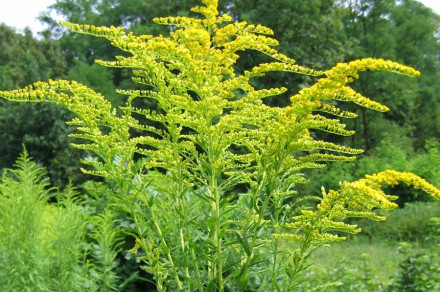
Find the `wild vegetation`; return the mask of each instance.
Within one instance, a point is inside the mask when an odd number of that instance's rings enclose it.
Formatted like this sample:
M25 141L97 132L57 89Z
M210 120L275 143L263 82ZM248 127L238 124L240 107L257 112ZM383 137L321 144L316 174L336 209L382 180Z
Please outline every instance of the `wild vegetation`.
M439 199L440 191L412 171L438 185L438 142L413 128L429 126L434 134L439 124L426 124L426 118L436 114L435 99L421 83L438 74L434 54L428 54L438 46L434 33L439 18L411 0L395 6L394 1L351 1L344 7L330 1L316 1L315 7L299 1L284 7L301 15L304 24L284 13L273 26L282 39L304 41L281 52L270 28L238 20L255 18L263 7L266 13L279 4L247 3L249 13L238 16L245 1L226 3L204 0L202 4L176 17L158 17L153 21L171 28L166 30L142 23L142 18L129 9L112 15L112 8L98 1L85 4L61 0L51 8L62 11L73 21L94 20L97 25L101 21L95 11L106 11L114 24L127 24L134 33L119 28L62 22L63 26L74 32L106 39L122 53L91 40L88 49L75 53L84 43L69 33L57 31L60 47L50 40L50 33L46 32L44 41L26 40L35 46L50 44L53 50L43 58L50 58L57 49L65 50L68 69L46 82L37 82L20 90L0 91L0 96L12 102L52 103L71 111L74 117L62 131L69 132L73 146L82 150L74 153L67 146L61 151L74 160L72 172L75 185L81 182L81 193L76 192L64 174L69 161L58 160L51 179L60 186L67 186L63 193L49 189L41 169L33 164L24 151L14 170L4 170L0 191L3 211L0 215L2 260L17 276L0 275L6 288L19 289L34 286L41 290L134 290L136 281L150 279L158 290L214 291L245 290L309 291L314 288L326 291L340 290L429 291L438 288L438 259L434 256L438 243L438 207L420 192L409 190L409 185ZM347 246L366 247L366 242L381 242L386 254L399 246L393 242L414 241L413 248L402 244L400 269L383 281L377 281L372 257L357 252L346 262L339 253L327 263L314 252L319 248L345 239L344 234L358 234L359 226L366 231L362 241L350 241ZM422 56L430 61L407 58L398 45L376 43L381 33L390 38L381 27L396 32L409 20L403 16L409 11L424 13L429 21L424 34L431 39ZM407 60L418 69L426 69L430 77L418 82L399 75L391 78L365 71L386 71L414 77L420 72L398 63L377 58L379 49L400 61ZM382 112L403 112L421 96L434 101L431 108L419 102L418 112L387 116L390 120L368 115L366 109ZM379 229L364 219L383 220L389 214L379 211L396 208L395 200L405 208L393 214L399 219ZM380 93L389 98L398 93L402 103L394 99L389 108L360 93ZM36 135L35 148L42 147L40 141L67 141L61 133L52 136ZM367 150L367 156L351 164L332 164L328 172L323 169L327 163L351 161L361 152L359 145ZM338 136L354 136L342 121L356 121L358 114L362 123L347 122L348 126L362 131L356 139L341 140ZM303 57L303 65L313 64L313 58L321 58L312 69L298 65L288 54ZM82 158L84 176L75 175L79 154ZM324 34L329 44L320 49L315 37ZM93 87L96 91L75 81L64 81L56 77L73 77ZM349 37L358 29L360 24L364 34L357 41ZM5 77L5 87L11 89L22 85L10 83L15 78ZM69 243L69 257L55 251ZM333 29L329 35L318 21L327 22ZM378 124L390 128L372 136ZM409 30L404 44L410 46L412 34ZM99 56L106 57L92 65L88 62ZM20 72L10 63L4 70ZM320 270L320 264L329 264L331 270ZM343 283L340 274L353 274ZM75 5L91 5L76 12ZM7 117L22 109L2 113ZM116 61L108 61L110 55L116 55ZM318 47L309 50L314 40ZM5 137L20 137L2 132ZM118 67L120 74L109 70ZM29 238L14 235L31 234ZM408 203L422 200L428 203Z

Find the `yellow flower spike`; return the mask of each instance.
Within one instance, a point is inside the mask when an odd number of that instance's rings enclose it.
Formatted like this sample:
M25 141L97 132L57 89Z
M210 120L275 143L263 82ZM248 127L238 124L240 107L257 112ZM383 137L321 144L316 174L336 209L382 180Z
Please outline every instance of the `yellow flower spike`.
M206 5L207 6L198 6L191 8L191 11L198 13L200 13L204 15L206 19L206 26L209 27L214 26L217 21L217 17L219 13L217 8L218 6L218 0L202 0L202 3Z
M423 190L424 191L435 198L440 199L440 190L420 177L412 173L406 172L400 172L392 170L387 170L371 176L366 176L366 181L369 183L375 183L380 185L384 184L391 185L396 185L400 182L405 182L408 186L412 185L414 188Z
M352 77L356 79L359 77L358 72L367 70L376 71L387 71L404 75L411 77L416 77L420 75L420 72L410 67L401 65L401 64L391 61L386 61L382 59L366 58L365 59L357 60L347 63L340 63L331 69L326 72L327 77L333 80L341 81L345 84L350 80L345 78Z
M315 222L303 231L307 232L314 230L308 236L316 236L315 240L319 243L339 241L342 238L326 232L336 231L355 234L361 230L354 225L345 224L341 220L350 217L358 217L369 218L373 220L384 220L385 218L377 215L373 212L375 208L388 209L396 208L398 206L390 200L395 200L397 197L387 195L381 190L381 186L385 184L390 185L395 185L402 182L423 190L432 196L438 199L440 198L440 190L428 183L423 179L411 173L388 170L374 175L368 175L364 178L354 182L342 182L340 191L331 190L327 192L322 187L322 193L323 197L316 211L302 211L301 215L293 217L291 223L284 224L284 227L292 229L304 229L306 222ZM280 234L274 234L274 238L279 238L298 241L302 239L301 236L291 237Z

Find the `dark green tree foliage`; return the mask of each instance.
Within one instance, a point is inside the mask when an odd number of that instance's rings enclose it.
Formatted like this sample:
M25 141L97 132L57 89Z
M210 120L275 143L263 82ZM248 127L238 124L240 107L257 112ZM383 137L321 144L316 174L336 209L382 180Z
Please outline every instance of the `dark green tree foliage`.
M71 148L67 140L67 135L71 130L63 122L71 117L70 113L63 109L53 105L31 104L16 104L0 101L0 169L10 167L18 156L24 143L30 150L30 154L40 163L47 167L53 185L65 186L71 177L78 183L83 178L79 171L79 152ZM0 87L7 89L19 88L38 80L61 77L66 73L67 67L60 48L55 41L47 38L40 40L33 38L32 33L28 30L22 35L15 32L12 28L1 24L0 29Z
M351 46L346 41L342 27L342 9L336 6L334 0L302 0L292 1L276 0L272 1L258 0L235 0L223 2L226 10L237 20L244 20L250 23L260 23L273 29L275 35L280 42L280 51L300 61L302 65L313 67L319 69L327 68L338 62L342 62L346 53L346 49ZM288 103L288 96L313 83L313 78L306 76L292 76L291 74L277 73L272 76L268 76L259 80L261 89L267 86L284 87L289 88L289 93L264 101L270 104L284 106ZM257 53L246 53L237 66L247 69L258 62L268 62L264 57Z
M440 137L440 105L439 101L440 85L440 43L439 39L440 25L440 16L436 14L416 1L412 0L404 0L402 5L396 7L391 16L397 28L396 41L398 48L396 52L396 60L402 61L415 67L424 72L417 84L416 92L418 96L415 105L417 112L412 133L415 140L415 147L423 147L425 140L431 137Z
M438 69L440 46L437 33L440 25L440 17L417 1L409 0L398 2L394 0L351 0L342 2L347 10L344 25L347 36L357 43L348 56L348 60L371 56L379 58L393 59L416 68L422 72L421 78L405 81L404 88L400 81L393 76L378 74L365 75L356 82L354 87L366 96L378 96L380 101L388 105L391 110L384 116L362 110L357 110L361 117L361 122L353 125L357 132L363 134L353 138L352 144L357 144L367 149L373 149L383 138L389 138L402 147L408 149L423 147L426 139L440 136L440 109L436 92L440 92L440 85L437 81L440 77L440 73Z
M319 69L327 68L332 64L343 61L346 51L341 19L341 8L337 7L334 0L300 0L294 1L276 0L272 1L258 0L234 0L229 2L228 9L233 16L238 20L244 20L250 22L258 21L262 24L270 27L274 30L274 34L280 42L280 50L302 62L301 65L312 66Z
M24 35L16 33L13 29L1 23L0 28L0 87L14 89L38 80L41 78L47 79L62 75L66 70L66 64L61 55L60 49L54 40L47 39L37 41L34 39L30 30L25 30Z
M84 24L93 24L97 26L123 26L128 30L137 33L160 33L165 34L168 32L166 28L154 26L151 20L155 17L162 17L166 15L180 15L185 13L198 1L194 0L151 0L147 1L133 0L60 0L49 7L47 12L40 16L40 20L50 25L52 34L58 38L63 50L67 55L69 64L73 65L76 60L85 61L91 65L95 59L108 59L115 55L116 51L111 45L100 39L92 38L82 38L58 26L57 21L50 16L50 12L55 12L63 17L64 20L75 23Z
M89 64L83 61L76 61L73 67L72 66L68 73L68 78L76 81L86 85L94 89L104 95L111 102L114 107L120 105L123 101L120 96L115 92L116 88L113 79L114 75L112 71L96 64L89 65Z

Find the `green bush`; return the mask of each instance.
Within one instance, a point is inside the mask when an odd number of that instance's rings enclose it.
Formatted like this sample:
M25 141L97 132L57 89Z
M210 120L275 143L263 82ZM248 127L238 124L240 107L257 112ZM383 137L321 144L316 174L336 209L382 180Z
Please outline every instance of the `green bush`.
M298 291L304 292L313 291L327 292L366 291L377 291L382 287L370 266L369 258L368 254L362 254L360 261L350 260L345 259L334 262L331 267L325 266L316 267L306 274L304 281L298 287Z
M437 291L439 287L440 275L440 260L437 247L433 246L426 248L407 243L399 243L375 239L369 243L359 238L334 245L328 249L320 251L313 256L314 265L304 274L303 281L298 287L299 291L318 291L322 292L347 291L386 291L390 292L411 291Z
M429 226L428 235L425 239L426 242L432 246L435 246L440 247L440 217L434 217L430 219Z
M394 292L394 291L409 292L417 292L440 291L440 259L437 253L433 255L428 255L423 253L409 254L404 247L400 250L406 257L399 265L399 269L393 279L392 283L387 287L387 291Z

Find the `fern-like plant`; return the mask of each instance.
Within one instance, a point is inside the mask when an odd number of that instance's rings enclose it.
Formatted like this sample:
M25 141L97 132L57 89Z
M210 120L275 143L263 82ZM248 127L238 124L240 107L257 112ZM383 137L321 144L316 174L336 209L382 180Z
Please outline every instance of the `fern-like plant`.
M155 19L155 23L172 26L170 36L134 35L121 28L61 23L74 32L105 38L125 53L112 61L96 60L102 66L130 69L141 90L118 90L127 100L119 114L103 96L78 83L61 80L36 83L23 89L0 93L4 99L19 102L50 102L65 106L77 116L69 124L77 126L78 133L70 136L84 141L73 146L96 153L97 158L84 160L84 172L105 178L113 193L119 207L132 218L136 244L132 251L138 254L143 263L142 268L152 274L159 291L215 291L255 289L262 291L290 291L294 288L310 254L320 246L345 239L338 234L360 232L356 226L342 222L351 216L383 220L372 211L377 208L393 208L395 197L384 194L380 185L404 182L424 190L440 199L440 191L413 174L387 171L351 183L343 181L340 190L323 191L316 209L306 209L303 201L309 197L296 193L295 186L308 182L301 173L303 169L324 167L326 161L353 161L360 150L314 139L310 131L319 130L339 135L353 135L354 131L346 130L341 118L355 118L356 114L338 109L335 102L351 102L376 111L388 111L387 107L357 93L347 85L359 76L358 71L387 71L412 77L420 75L416 70L394 62L370 58L339 64L326 71L317 71L303 67L274 48L278 45L269 28L244 22L233 22L229 15L218 13L216 0L202 0L203 5L191 9L200 17L169 17ZM315 76L319 79L312 87L305 88L290 98L291 104L283 108L267 106L263 99L285 93L287 88L254 89L252 80L277 71ZM257 65L248 71L239 72L233 67L239 58L239 51L257 50L274 61ZM135 106L143 99L157 102L157 109L148 109ZM237 186L246 186L246 193L235 192Z
M6 170L0 180L0 286L3 291L116 291L122 281L116 275L115 271L117 248L120 233L118 228L114 229L113 215L109 209L101 215L95 215L76 199L79 194L69 185L64 192L53 194L53 189L48 189L48 180L45 176L45 170L32 161L25 150L16 163L15 168ZM87 244L87 226L94 226L90 236L90 244ZM48 199L56 197L57 203L47 203Z

